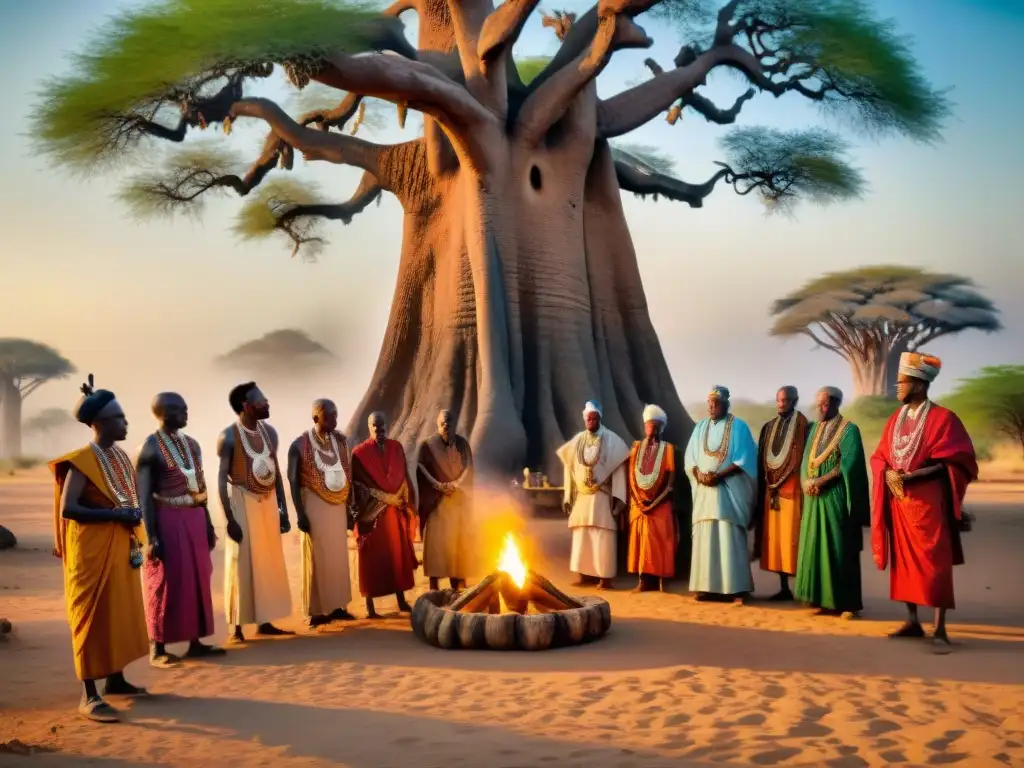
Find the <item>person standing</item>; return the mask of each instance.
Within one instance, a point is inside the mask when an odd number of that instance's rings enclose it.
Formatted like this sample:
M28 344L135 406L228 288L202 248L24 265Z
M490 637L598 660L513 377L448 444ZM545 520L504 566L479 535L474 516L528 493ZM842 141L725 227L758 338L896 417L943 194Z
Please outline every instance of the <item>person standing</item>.
M186 658L200 658L225 654L223 649L202 643L200 639L214 634L214 624L211 583L213 570L211 554L217 539L207 505L208 496L199 444L181 431L187 425L188 411L186 401L177 393L166 392L156 395L151 410L161 426L144 443L136 464L139 493L148 542L147 558L143 570L146 614L151 645L150 662L155 667L176 666L180 659L166 650L167 643L189 642Z
M408 613L412 610L403 593L415 586L415 570L419 564L415 551L416 511L410 498L411 485L404 451L400 442L387 438L387 420L381 412L375 412L368 417L369 438L354 449L352 456L352 474L356 495L356 525L359 553L359 588L366 601L367 614L371 618L379 618L374 603L375 598L393 594L397 599L399 611Z
M142 565L144 536L138 489L132 461L117 444L126 439L128 422L112 391L94 388L91 374L73 413L77 421L93 429L93 440L88 445L48 463L55 480L54 522L55 538L54 553L63 563L65 599L77 677L85 687L78 711L86 719L106 723L119 721L119 712L101 697L95 681L105 679L103 695L146 696L146 690L128 683L123 671L131 662L146 657L149 651L139 571Z
M265 423L270 413L269 401L253 381L232 388L228 401L239 419L220 434L217 451L219 457L218 490L227 523L228 542L225 549L225 608L233 642L244 642L243 625L255 624L260 636L281 636L295 633L275 627L272 621L290 616L292 606L281 536L290 530L282 476L277 459L278 436L275 430Z
M719 385L712 388L707 398L708 416L695 426L686 449L685 466L687 474L696 480L691 485L693 503L690 589L699 601L712 595L729 596L741 602L753 589L747 533L752 521L757 468L757 447L748 425L730 413L730 393L727 387Z
M667 414L659 406L651 404L644 408L643 415L645 439L634 442L630 453L628 474L629 496L629 521L628 572L638 574L639 580L634 592L650 591L659 587L661 579L672 578L675 574L675 553L680 539L674 512L672 495L675 478L675 446L663 440L661 434L667 423Z
M839 414L843 394L837 387L823 387L817 394L816 406L820 416L819 421L811 424L801 470L804 499L795 590L796 600L817 608L822 615L841 615L848 619L863 609L860 556L863 546L863 528L869 524L870 502L865 456L859 427Z
M933 644L938 652L945 652L951 645L946 628L946 611L955 608L953 567L965 563L959 529L963 520L962 504L968 485L979 477L976 456L971 438L955 413L928 400L929 387L942 369L939 358L921 353L902 353L898 372L897 397L903 406L891 416L871 460L873 477L872 550L876 567L890 570L890 598L906 604L909 619L891 638L920 638L925 636L918 614L918 605L934 608Z
M800 469L806 443L808 423L807 418L797 410L798 392L794 386L786 386L778 390L776 399L778 416L761 427L758 443L758 488L756 497L754 551L760 562L762 570L777 573L780 580L780 590L769 599L774 601L793 600L788 578L796 575L798 559L803 498Z
M472 452L468 440L455 433L450 410L440 410L437 421L438 433L420 444L417 457L417 484L421 530L423 539L423 566L431 590L438 590L440 578L447 577L451 588L458 589L465 586L467 578L473 571L472 558L476 551L472 502L473 470Z
M564 480L563 508L568 515L568 527L573 531L570 570L579 576L574 586L598 584L601 589L612 589L617 567L617 533L627 502L626 464L630 454L629 446L616 434L603 426L600 403L588 401L583 410L585 429L559 449L557 454L563 466Z
M293 441L288 451L288 477L298 527L301 533L302 589L302 610L311 628L319 627L334 621L355 619L346 609L352 598L348 545L348 529L351 468L347 438L337 430L338 412L336 405L330 399L317 399L312 406L312 427Z

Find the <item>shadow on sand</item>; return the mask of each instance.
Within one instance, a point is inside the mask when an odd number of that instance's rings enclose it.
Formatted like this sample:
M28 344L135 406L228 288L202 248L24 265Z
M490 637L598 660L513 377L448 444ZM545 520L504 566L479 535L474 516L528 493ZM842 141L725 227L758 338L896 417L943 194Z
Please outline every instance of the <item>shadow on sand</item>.
M283 666L320 662L507 673L596 673L689 666L745 669L764 672L793 672L933 679L983 683L1024 683L1024 665L1015 663L1024 648L1022 633L999 634L994 632L984 639L959 639L951 655L933 655L928 641L896 641L881 637L805 634L635 618L613 619L612 631L603 639L590 645L539 652L447 651L423 644L412 635L407 620L399 619L378 623L357 622L340 630L276 641L254 642L213 663L229 666Z

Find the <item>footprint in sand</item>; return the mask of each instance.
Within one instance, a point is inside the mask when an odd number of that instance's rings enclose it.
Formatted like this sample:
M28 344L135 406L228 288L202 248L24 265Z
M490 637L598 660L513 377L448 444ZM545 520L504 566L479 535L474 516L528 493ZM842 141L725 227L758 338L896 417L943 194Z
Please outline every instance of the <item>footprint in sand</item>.
M869 722L865 735L870 736L879 736L896 731L902 730L902 726L890 720L878 718Z
M756 765L777 765L796 757L801 754L801 749L790 747L782 747L755 754L750 758L750 762Z
M773 699L780 699L786 696L786 690L783 686L776 684L768 684L761 693L763 697Z

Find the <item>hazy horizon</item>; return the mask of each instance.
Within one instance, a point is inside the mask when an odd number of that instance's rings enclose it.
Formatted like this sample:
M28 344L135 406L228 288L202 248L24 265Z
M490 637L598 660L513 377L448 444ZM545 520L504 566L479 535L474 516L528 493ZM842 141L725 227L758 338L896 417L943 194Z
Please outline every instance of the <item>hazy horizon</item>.
M67 71L68 58L112 12L131 3L105 0L84 4L61 0L0 7L0 81L8 98L0 119L4 174L0 182L7 224L0 232L0 252L10 291L0 306L0 337L25 337L55 346L82 372L41 388L25 401L25 417L51 406L71 408L86 372L117 393L132 421L130 445L152 430L149 402L155 391L174 389L186 396L192 409L192 431L206 446L232 418L226 392L245 376L214 372L211 359L243 342L280 328L301 328L340 357L338 368L294 384L265 385L282 438L306 426L310 400L326 396L337 401L345 422L370 381L390 307L400 250L401 209L390 195L347 225L326 226L330 244L314 264L291 259L286 243L240 243L230 230L241 201L231 196L210 201L201 218L135 222L114 195L119 177L73 178L30 152L26 115L44 78ZM925 15L912 0L884 0L879 7L915 38L915 52L935 86L954 88L955 113L939 146L925 148L897 138L871 144L844 130L856 145L854 158L871 185L865 200L826 208L800 205L794 219L764 217L761 205L722 186L698 211L676 203L624 199L652 316L682 402L700 401L712 383L726 384L738 398L767 402L780 384L796 384L805 396L827 383L853 393L849 369L840 358L801 339L787 342L768 337L770 302L823 272L881 263L904 264L968 275L1000 307L1005 331L993 336L973 331L928 345L945 363L934 391L940 395L982 366L1024 361L1024 304L1016 300L1024 286L1024 233L1019 223L1017 180L1024 169L1024 101L1020 82L1001 75L1017 68L1016 42L1024 35L1024 4L1005 1L932 0ZM717 139L727 131L689 112L674 128L660 118L626 138L672 153L680 177L697 182L713 173ZM619 53L598 85L604 97L649 75L641 62L650 55L668 67L681 42L674 30L645 19L644 26L657 42L652 50ZM833 126L798 98L758 95L744 110L736 125ZM297 171L340 200L354 191L359 172L311 163ZM557 44L535 18L523 35L518 55L551 53ZM725 105L747 86L734 77L715 73L705 93ZM248 154L263 132L247 124L221 141ZM415 136L415 124L403 133L394 126L367 136L383 143ZM558 5L577 11L590 4L568 1ZM282 87L258 88L281 99Z

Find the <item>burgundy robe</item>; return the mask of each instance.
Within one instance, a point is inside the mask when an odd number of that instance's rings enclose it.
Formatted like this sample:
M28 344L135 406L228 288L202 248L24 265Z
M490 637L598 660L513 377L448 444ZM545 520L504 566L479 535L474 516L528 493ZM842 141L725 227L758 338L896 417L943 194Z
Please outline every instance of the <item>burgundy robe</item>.
M415 582L414 573L418 564L414 549L416 525L404 452L400 443L389 439L385 441L383 454L373 439L362 442L352 453L352 483L388 494L398 494L405 484L409 503L407 508L388 506L373 520L365 520L365 511L374 505L374 500L362 492L358 493L357 503L360 508L356 526L359 548L358 572L360 593L365 597L373 598L396 594L413 588Z
M926 479L907 482L902 501L893 497L885 481L886 468L896 468L891 452L892 440L899 412L889 418L878 447L870 459L873 481L872 527L872 550L877 568L890 570L890 598L896 601L931 607L954 609L953 566L963 564L964 559L959 527L963 500L968 484L978 477L978 469L973 444L961 421L952 411L932 403L929 408L920 445L906 471L914 471L929 465L942 464L945 470ZM912 426L908 418L906 428Z

